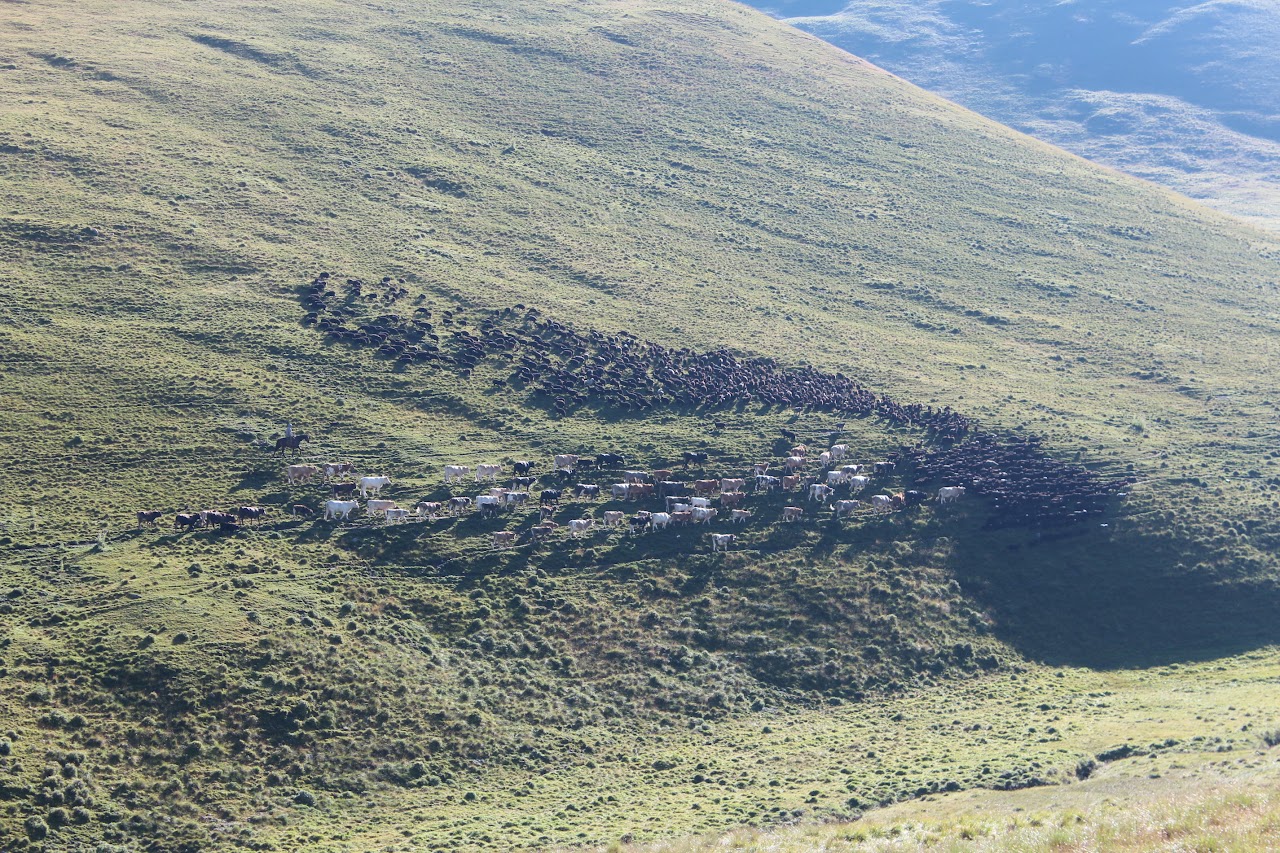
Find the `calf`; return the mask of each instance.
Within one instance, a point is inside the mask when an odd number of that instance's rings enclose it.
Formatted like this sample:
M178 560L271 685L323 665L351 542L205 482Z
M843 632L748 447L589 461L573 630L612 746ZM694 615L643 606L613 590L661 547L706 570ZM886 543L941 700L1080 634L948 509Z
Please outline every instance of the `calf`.
M540 522L545 522L551 519L554 515L556 507L543 505L540 508Z
M638 511L632 518L629 525L631 533L636 533L650 527L652 522L652 513L647 511Z
M369 516L384 514L388 511L397 507L395 500L371 499L366 504L366 514Z
M803 518L804 512L800 507L787 506L784 507L781 519L784 522L793 522Z
M754 513L750 510L734 509L731 513L731 522L735 524L743 524L753 517Z
M356 471L354 463L346 462L331 462L323 464L323 470L325 478L331 480L336 477L346 474L352 474Z
M770 464L768 461L754 463L752 470L752 474L758 478L767 474Z
M385 511L384 516L387 523L404 523L408 520L409 510L402 508L394 507Z
M493 547L508 547L516 544L517 533L510 531L495 531L493 534Z
M487 517L491 517L497 514L500 504L500 498L492 495L482 495L475 498L475 504L483 516Z
M512 478L512 484L513 488L526 489L535 483L537 479L536 477L521 476Z
M688 468L691 462L698 465L704 465L708 460L708 454L705 452L699 452L685 451L683 454L683 463L685 468Z
M297 517L308 518L314 516L314 510L309 506L301 504L294 504L291 508L291 514Z

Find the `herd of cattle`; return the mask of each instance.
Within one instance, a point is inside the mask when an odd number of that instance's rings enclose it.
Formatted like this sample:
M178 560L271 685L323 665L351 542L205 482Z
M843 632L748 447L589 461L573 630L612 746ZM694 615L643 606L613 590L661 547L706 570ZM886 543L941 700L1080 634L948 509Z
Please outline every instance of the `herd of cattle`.
M794 493L798 505L784 505L779 516L784 523L801 521L828 507L837 521L864 512L886 513L918 506L929 498L924 492L913 489L858 498L893 475L898 463L888 460L869 465L846 463L849 447L841 443L813 455L805 445L795 445L781 462L758 461L740 476L678 479L693 467L697 472L709 461L707 452L685 452L681 469L628 470L624 455L609 453L587 456L560 454L554 457L551 471L539 477L535 461L515 461L509 481L503 464L444 465L442 481L451 494L439 500L423 500L402 508L395 500L378 497L392 480L384 475L357 476L353 463L288 464L284 477L291 487L322 480L327 494L322 506L325 521L349 521L358 510L387 524L434 520L477 513L486 518L517 509L537 507L537 520L522 533L506 530L492 532L494 547L545 541L562 526L553 520L563 500L582 504L581 517L569 519L563 528L575 539L598 529L624 528L633 533L715 523L748 524L757 514L745 506L751 498ZM191 530L210 526L229 532L248 520L260 521L267 511L260 507L243 507L231 512L212 510L178 513L173 528ZM596 517L585 509L600 500L657 503L653 508L626 512L611 508ZM737 539L736 533L710 533L712 551L728 550ZM937 491L938 503L947 503L964 495L965 486L947 486ZM588 471L617 472L616 483L583 482ZM458 484L470 482L488 490L480 494L452 495ZM138 512L139 526L157 524L161 512ZM302 503L289 508L294 516L312 517L317 510ZM546 488L533 489L541 478ZM510 485L496 485L500 477Z
M871 391L842 373L826 373L810 368L784 368L768 358L741 359L724 349L704 353L685 348L673 349L640 340L627 333L578 332L564 323L542 317L538 310L520 305L486 313L472 324L460 311L442 311L438 321L448 332L434 324L432 308L418 306L410 317L386 313L365 319L361 301L372 297L361 279L347 279L342 297L326 271L303 288L304 323L313 324L333 339L372 348L402 364L438 362L465 377L485 359L509 363L512 372L498 384L519 383L562 415L589 403L641 411L665 405L718 408L754 402L795 408L880 416L894 424L925 428L938 437L956 440L968 435L976 423L948 407L903 404ZM404 292L398 283L386 277L384 303L393 304Z

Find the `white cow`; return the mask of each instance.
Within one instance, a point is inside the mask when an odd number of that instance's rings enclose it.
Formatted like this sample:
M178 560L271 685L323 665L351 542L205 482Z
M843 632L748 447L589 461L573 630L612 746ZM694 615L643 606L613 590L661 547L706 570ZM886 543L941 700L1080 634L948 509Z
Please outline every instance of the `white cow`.
M827 485L833 487L843 484L847 480L847 475L839 471L828 471L826 479Z
M571 454L558 454L554 456L554 465L556 469L568 472L572 472L576 467L578 460L578 456Z
M803 518L804 512L802 508L793 506L785 506L782 513L781 520L784 522L793 522Z
M643 483L647 482L649 475L646 471L624 471L624 480L628 483Z
M846 444L839 444L831 446L830 451L829 450L832 460L838 460L843 459L847 454L850 447Z
M809 491L809 500L823 502L830 496L833 490L825 484L815 483L810 486Z
M503 496L503 502L508 505L520 505L525 503L529 500L530 492L514 491L512 492L506 492Z
M829 465L833 458L830 452L824 450L818 458L820 467L825 467Z
M475 479L478 482L482 480L495 481L498 475L502 470L502 465L498 464L480 464L476 466Z
M593 527L594 519L590 518L578 519L570 520L568 524L571 537L578 538L582 534L590 531Z
M840 467L839 471L847 477L857 476L861 471L863 467L861 464L848 464Z
M386 476L368 476L359 478L358 485L362 497L367 497L369 493L377 495L383 487L391 484L391 479Z
M475 503L476 507L484 514L492 514L498 510L500 503L500 498L490 495L476 496Z
M630 484L626 483L616 483L611 485L611 493L614 498L624 500L628 498L630 493Z
M328 479L332 479L343 474L352 473L356 472L354 463L346 462L331 462L323 464L324 476Z
M460 481L469 473L470 469L468 466L456 465L446 465L444 469L444 482L447 483Z
M366 505L366 513L370 516L387 513L386 512L397 507L395 500L382 500L370 499Z
M938 490L937 497L939 503L948 503L956 500L963 496L966 491L966 487L962 486L952 486L950 487L943 487Z
M806 461L803 456L788 456L784 463L784 467L787 472L793 472L804 467Z
M348 501L328 500L325 504L325 509L324 518L327 520L334 520L340 518L347 521L351 512L359 507L359 502L352 500Z
M749 510L734 509L731 513L731 522L735 524L743 524L753 517L754 513Z
M675 502L671 508L671 512L688 512L692 510L693 505L689 503Z
M671 522L671 514L664 512L654 512L651 518L651 523L654 530L667 528Z
M736 538L734 534L711 534L713 553L717 551L728 551L730 547L734 542Z
M840 500L835 503L835 512L837 518L847 517L853 514L862 503L857 500Z
M621 511L606 511L604 514L604 526L609 527L616 527L621 525L625 517L625 513Z
M286 469L286 474L288 485L294 485L307 482L313 477L320 473L320 468L314 465L289 465Z
M854 493L864 490L870 483L870 478L866 476L850 476L847 480L851 490Z
M703 497L694 497L690 499L690 508L700 508L705 509L710 507L710 499Z
M434 520L437 514L442 507L441 502L430 502L424 501L418 503L415 509L417 517L425 517L430 520Z
M892 499L889 495L880 494L871 496L870 503L871 507L878 512L892 512L894 507Z
M387 524L394 523L403 523L407 521L409 513L408 509L398 508L393 508L385 511L385 516Z
M692 519L694 523L700 523L709 524L718 514L718 510L713 508L701 508L695 507L692 511Z

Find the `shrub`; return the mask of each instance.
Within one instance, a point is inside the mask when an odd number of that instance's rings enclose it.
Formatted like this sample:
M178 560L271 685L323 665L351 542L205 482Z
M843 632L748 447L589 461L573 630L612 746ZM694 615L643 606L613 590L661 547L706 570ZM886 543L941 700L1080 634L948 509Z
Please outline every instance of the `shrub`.
M49 827L42 818L33 816L27 819L24 823L24 829L29 839L33 841L38 841L47 837L49 831Z

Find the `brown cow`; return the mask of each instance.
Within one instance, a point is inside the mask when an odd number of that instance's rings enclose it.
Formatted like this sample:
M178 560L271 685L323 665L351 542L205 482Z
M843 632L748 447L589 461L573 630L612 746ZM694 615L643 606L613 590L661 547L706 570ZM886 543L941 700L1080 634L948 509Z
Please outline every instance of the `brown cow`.
M802 508L791 506L784 507L781 520L785 522L791 522L803 518L804 512Z
M689 525L692 521L692 511L671 512L671 521L673 524L684 525Z
M493 543L494 547L505 547L516 544L516 533L512 531L495 531L493 534Z
M634 483L630 485L628 493L628 498L634 500L651 497L654 495L655 486L651 483Z
M667 469L659 469L651 472L650 476L655 483L671 480L674 471Z
M802 478L798 475L789 475L782 478L782 487L784 491L792 491L799 487Z
M736 492L723 492L720 496L720 500L723 507L735 507L739 505L745 497L745 493L734 491Z
M700 495L713 494L719 489L720 481L713 479L707 479L703 480L698 480L694 481L693 485L694 493Z

